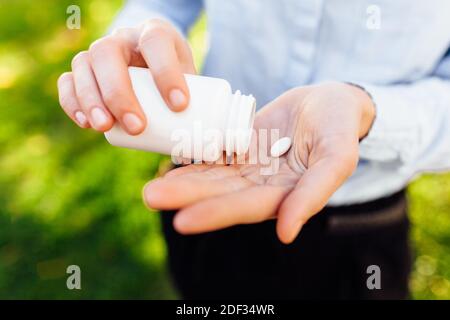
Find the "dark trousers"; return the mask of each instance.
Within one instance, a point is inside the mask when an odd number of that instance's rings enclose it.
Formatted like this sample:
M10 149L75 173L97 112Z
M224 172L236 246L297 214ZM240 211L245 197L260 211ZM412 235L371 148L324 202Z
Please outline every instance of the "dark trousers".
M394 195L368 203L344 207L326 208L307 223L295 241L289 245L284 245L277 239L275 231L275 219L258 224L234 226L220 231L190 236L179 235L172 227L173 212L162 212L163 228L168 247L170 269L174 283L183 298L190 299L253 299L262 298L285 299L403 299L408 297L408 279L411 263L408 241L408 232L409 226L406 210L405 192L403 191ZM367 280L374 272L366 269L373 264L380 268L381 289L368 289Z

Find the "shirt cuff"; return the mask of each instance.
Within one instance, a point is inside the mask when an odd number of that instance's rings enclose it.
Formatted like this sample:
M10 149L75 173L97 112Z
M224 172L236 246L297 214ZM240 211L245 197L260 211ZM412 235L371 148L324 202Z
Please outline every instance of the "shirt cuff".
M359 154L361 159L384 162L397 161L408 157L411 153L411 144L417 134L416 129L419 127L412 122L413 117L408 117L408 107L406 101L396 94L394 89L389 87L368 85L361 85L372 97L373 101L376 106L376 116L372 126L368 134L360 143Z

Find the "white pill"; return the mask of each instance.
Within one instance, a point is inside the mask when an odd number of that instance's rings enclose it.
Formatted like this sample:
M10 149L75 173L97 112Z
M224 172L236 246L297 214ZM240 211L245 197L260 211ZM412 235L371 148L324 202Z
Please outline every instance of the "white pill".
M283 137L275 142L271 147L271 152L270 152L272 157L279 157L284 154L290 149L291 145L291 138L287 137Z

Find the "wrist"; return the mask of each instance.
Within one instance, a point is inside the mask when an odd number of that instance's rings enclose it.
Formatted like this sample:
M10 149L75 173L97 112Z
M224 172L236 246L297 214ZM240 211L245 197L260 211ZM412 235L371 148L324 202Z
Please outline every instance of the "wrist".
M358 85L350 83L347 83L347 85L356 99L358 104L360 108L361 114L360 122L359 135L360 140L367 136L372 126L375 119L376 113L376 109L375 104L372 98L368 92L362 87Z

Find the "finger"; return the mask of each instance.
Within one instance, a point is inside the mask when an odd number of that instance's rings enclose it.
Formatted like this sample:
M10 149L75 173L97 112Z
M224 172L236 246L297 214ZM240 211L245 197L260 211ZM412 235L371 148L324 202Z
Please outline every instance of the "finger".
M263 185L261 186L255 186L235 192L212 198L200 202L179 211L174 220L174 226L177 231L183 234L192 234L212 231L221 229L238 224L258 223L272 218L276 215L279 205L289 190L290 189L278 186Z
M248 181L239 175L239 171L229 166L192 165L176 169L178 173L166 176L149 182L144 188L144 198L149 207L157 209L177 209L188 205L196 201L209 197L233 191L249 185Z
M132 48L136 48L139 40L140 28L130 27L121 27L112 31L111 34L112 36L122 42L124 47ZM128 50L129 58L129 64L130 66L147 68L147 64L138 50Z
M156 85L161 95L168 105L174 111L179 111L183 110L187 107L189 100L189 91L184 76L182 66L180 62L180 58L178 54L176 41L177 35L172 33L168 28L158 23L148 23L144 29L139 40L139 49L151 71Z
M195 173L169 178L164 178L156 179L149 183L144 189L144 198L147 204L150 208L164 210L177 209L185 207L205 199L241 190L248 187L252 184L250 181L239 176L225 176L221 178L213 179L207 176Z
M72 70L76 95L83 112L87 117L91 125L95 130L102 131L107 131L112 127L114 120L112 116L105 107L103 102L93 73L90 65L88 53L84 51L77 54L72 61Z
M332 156L319 160L306 170L293 191L289 194L283 202L278 213L277 232L279 239L284 243L290 243L296 238L302 227L308 220L311 217L320 211L327 203L329 199L350 175L356 165L351 157L346 155L342 156Z
M228 167L221 164L211 164L213 165L207 164L202 164L204 163L200 164L193 164L176 168L166 173L165 177L173 177L190 173L198 173L220 167Z
M89 128L89 122L86 116L83 112L80 106L76 97L74 86L73 75L70 71L62 74L59 78L57 83L58 87L59 97L59 101L61 106L65 112L76 124L82 128Z
M89 55L91 62L93 71L99 87L101 95L107 107L118 121L123 129L129 134L134 135L141 133L145 129L146 123L146 118L134 93L128 71L128 67L130 60L129 48L124 46L120 40L110 36L97 41L92 44L89 50Z
M208 169L207 165L201 164L189 164L191 165L182 166L169 171L165 174L165 177L172 177L185 174L188 173L196 172L200 172Z

